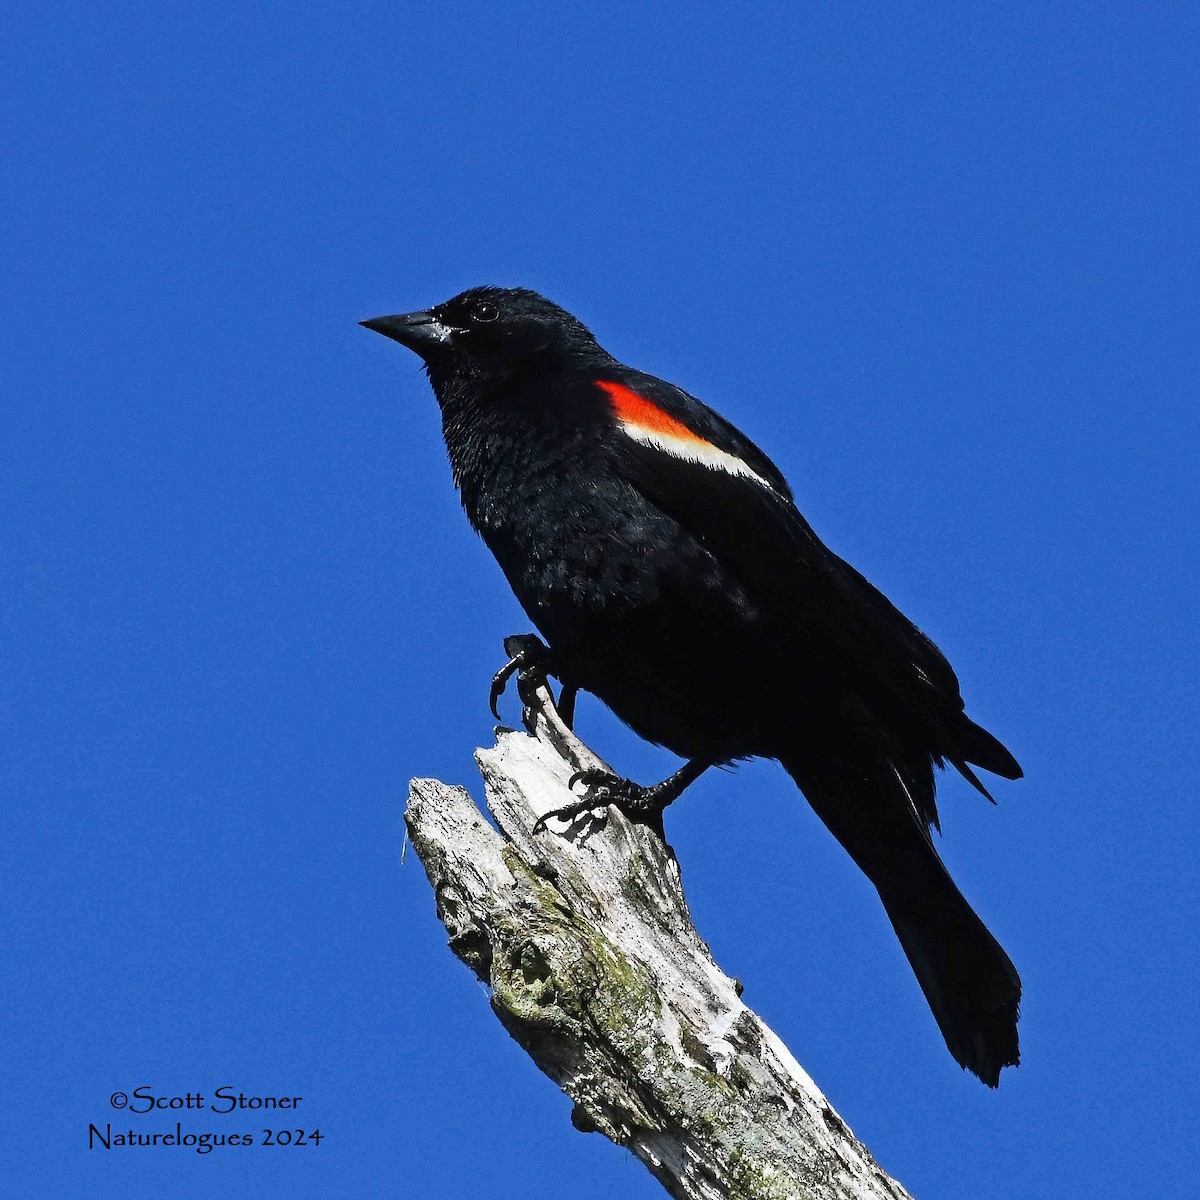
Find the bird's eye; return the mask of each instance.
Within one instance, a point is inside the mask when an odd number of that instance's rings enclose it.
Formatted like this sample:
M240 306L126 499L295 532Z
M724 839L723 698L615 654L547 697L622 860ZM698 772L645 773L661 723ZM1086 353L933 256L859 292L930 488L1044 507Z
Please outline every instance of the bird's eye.
M478 323L484 323L496 320L500 315L498 307L494 304L486 301L474 306L470 313L471 321Z

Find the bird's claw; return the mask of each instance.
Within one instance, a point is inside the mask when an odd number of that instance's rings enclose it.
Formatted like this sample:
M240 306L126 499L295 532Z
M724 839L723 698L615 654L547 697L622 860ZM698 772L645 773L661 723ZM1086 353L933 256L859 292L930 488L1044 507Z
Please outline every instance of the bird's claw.
M508 661L493 676L489 691L489 705L494 718L501 720L498 708L499 701L511 678L516 674L523 707L523 722L529 729L531 722L531 708L526 693L530 686L535 687L543 683L548 672L549 650L535 634L510 636L504 640L505 652L510 655Z
M567 822L571 822L577 817L605 806L587 798L578 801L544 813L535 822L531 832L535 835L542 832L547 828L549 819L555 818Z
M501 720L498 709L498 703L506 688L509 681L514 673L519 670L522 664L522 659L520 653L510 658L492 677L489 693L489 708L496 720Z
M583 814L614 807L632 819L641 820L660 812L663 806L658 801L655 788L649 788L596 767L575 772L568 781L568 788L574 792L576 784L584 784L584 790L579 800L543 814L534 824L533 833L537 834L546 828L549 819L554 818L569 822Z

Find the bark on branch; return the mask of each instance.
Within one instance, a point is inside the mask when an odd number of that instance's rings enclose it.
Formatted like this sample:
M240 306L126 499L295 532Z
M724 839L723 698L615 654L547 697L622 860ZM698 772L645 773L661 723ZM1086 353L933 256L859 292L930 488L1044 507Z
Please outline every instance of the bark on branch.
M675 857L654 833L614 811L564 827L557 819L535 837L529 832L539 816L572 800L566 784L574 770L603 765L561 722L545 686L522 689L535 735L501 730L495 748L476 752L497 833L464 789L425 779L412 780L406 820L411 840L427 871L452 950L491 988L491 1006L509 1033L575 1102L571 1120L581 1131L598 1131L637 1154L673 1197L690 1200L811 1198L815 1200L911 1200L907 1192L881 1170L775 1034L740 999L740 986L717 968L690 918Z

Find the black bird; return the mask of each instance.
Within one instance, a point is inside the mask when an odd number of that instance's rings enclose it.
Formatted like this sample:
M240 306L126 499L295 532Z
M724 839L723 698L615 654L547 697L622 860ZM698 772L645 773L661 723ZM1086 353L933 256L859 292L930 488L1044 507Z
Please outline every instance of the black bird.
M495 556L521 604L548 644L547 666L573 697L575 688L592 693L641 736L689 760L678 773L655 787L589 775L583 800L561 812L569 816L608 802L650 822L708 767L757 756L777 759L877 891L954 1058L993 1087L1003 1066L1017 1064L1020 981L1011 961L957 889L933 846L930 828L938 826L933 767L950 763L991 800L970 764L1012 780L1023 772L1005 746L966 716L957 676L936 646L859 573L824 546L799 511L781 471L739 430L685 391L615 360L577 318L533 291L481 286L426 311L362 322L421 355L439 405L453 476L469 520Z

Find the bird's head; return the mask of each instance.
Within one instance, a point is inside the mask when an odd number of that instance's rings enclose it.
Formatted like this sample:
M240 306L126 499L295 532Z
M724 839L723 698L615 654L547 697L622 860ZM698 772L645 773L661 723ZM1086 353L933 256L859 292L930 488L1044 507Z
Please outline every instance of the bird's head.
M532 290L477 286L433 308L408 314L385 316L361 322L363 326L398 341L422 357L436 385L438 378L453 375L502 379L540 365L603 353L588 329L568 312Z

